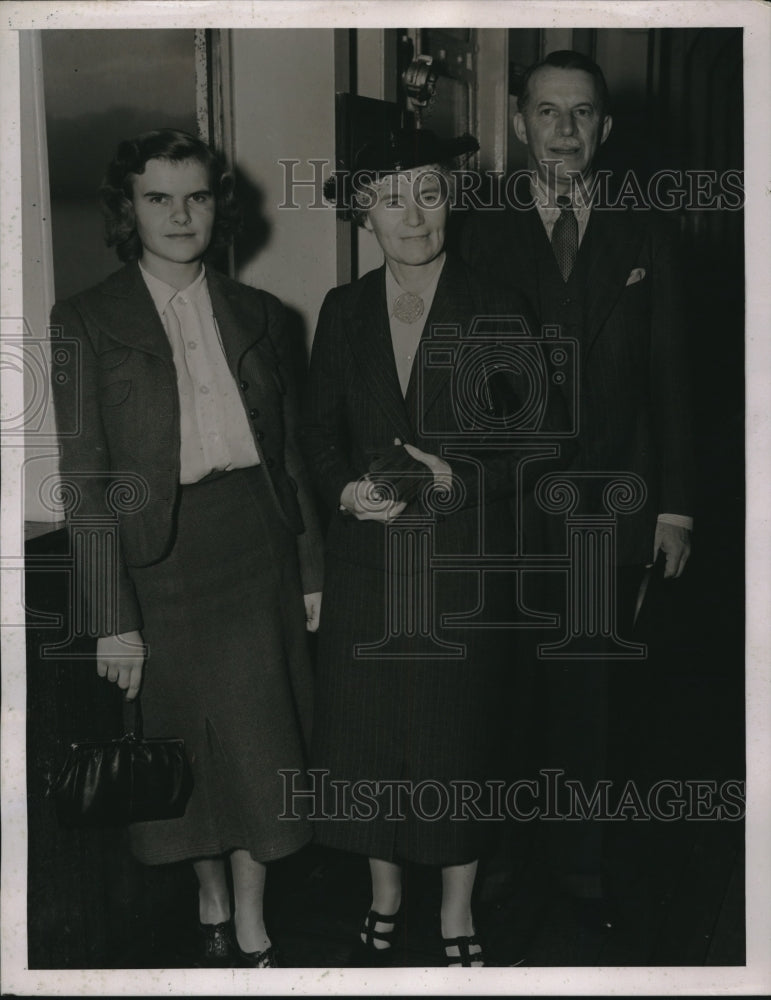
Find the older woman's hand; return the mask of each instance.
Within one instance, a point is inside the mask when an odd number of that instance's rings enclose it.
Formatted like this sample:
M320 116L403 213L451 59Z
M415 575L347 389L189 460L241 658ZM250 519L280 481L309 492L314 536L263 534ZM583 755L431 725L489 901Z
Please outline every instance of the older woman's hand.
M415 459L426 465L433 474L435 484L444 488L450 493L452 489L452 471L450 466L447 462L435 455L425 452L410 444L406 443L404 446L408 453Z
M360 520L371 520L386 522L399 516L406 507L404 502L381 498L379 489L365 477L356 481L350 482L345 486L341 494L340 503L342 508Z

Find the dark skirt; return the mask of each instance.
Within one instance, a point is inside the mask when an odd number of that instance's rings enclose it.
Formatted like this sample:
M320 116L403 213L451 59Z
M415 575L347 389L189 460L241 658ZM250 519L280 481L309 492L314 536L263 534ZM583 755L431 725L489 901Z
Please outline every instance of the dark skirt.
M268 861L295 852L311 838L307 820L279 819L284 810L284 783L280 769L303 770L313 697L295 538L280 520L263 470L259 467L229 473L181 488L174 547L169 556L154 566L130 570L144 618L143 636L149 648L141 694L146 736L184 737L196 784L182 819L134 824L130 829L132 851L141 862L152 864L222 855L233 849L247 849L255 860Z
M506 691L513 672L513 633L504 629L441 626L438 615L473 611L479 601L479 579L471 572L437 573L432 596L435 624L434 636L403 635L379 650L357 648L377 643L388 632L387 593L396 580L381 570L329 558L326 569L316 684L317 695L312 760L316 791L313 834L319 843L390 861L410 861L443 866L467 863L484 855L495 842L501 824L492 814L489 783L500 769ZM486 606L491 620L505 620L508 586L498 574L486 577ZM425 591L425 578L415 572L399 579L401 597L392 592L397 615ZM461 805L463 797L474 797L477 788L476 808Z

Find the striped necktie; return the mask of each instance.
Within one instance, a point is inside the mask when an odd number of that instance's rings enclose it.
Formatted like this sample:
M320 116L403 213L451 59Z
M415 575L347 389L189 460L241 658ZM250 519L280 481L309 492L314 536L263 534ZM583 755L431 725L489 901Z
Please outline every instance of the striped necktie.
M556 199L561 211L559 216L554 225L551 240L553 249L563 280L567 281L574 266L578 250L578 224L570 200L567 196L560 196Z

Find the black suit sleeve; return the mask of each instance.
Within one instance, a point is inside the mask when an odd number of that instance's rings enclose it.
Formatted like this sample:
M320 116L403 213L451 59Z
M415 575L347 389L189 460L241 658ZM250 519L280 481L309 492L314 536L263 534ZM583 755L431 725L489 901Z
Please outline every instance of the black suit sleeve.
M663 220L657 220L651 229L651 244L652 276L650 378L651 402L659 463L659 513L693 515L694 445L691 367L688 358L688 332L677 241Z
M345 340L339 317L337 290L333 289L326 296L319 316L312 349L304 423L304 443L306 454L320 494L331 510L338 509L342 490L349 483L360 478L348 462L345 431L346 418L343 374L349 361L345 352Z
M287 474L296 485L298 501L305 530L297 538L298 554L303 590L305 594L315 593L322 590L323 574L323 547L321 532L306 464L301 450L299 428L299 400L286 337L284 333L284 310L278 299L266 293L268 324L268 334L275 350L285 391L283 395L284 461Z

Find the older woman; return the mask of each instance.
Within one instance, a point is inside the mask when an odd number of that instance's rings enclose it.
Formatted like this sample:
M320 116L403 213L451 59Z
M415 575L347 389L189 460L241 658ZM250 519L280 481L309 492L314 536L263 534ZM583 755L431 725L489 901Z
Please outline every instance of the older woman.
M387 962L400 916L403 861L420 862L442 869L441 929L448 965L480 966L485 963L470 911L477 864L495 824L474 821L475 808L459 808L460 788L484 811L501 729L501 692L511 667L511 633L496 627L464 627L450 616L470 616L483 605L482 621L505 623L510 612L503 574L481 574L481 554L512 551L513 446L484 447L466 421L454 374L479 335L474 318L523 314L525 304L493 292L461 262L445 252L449 183L443 164L478 147L473 137L444 141L427 130L401 132L364 148L357 157L353 208L362 226L377 238L386 264L348 285L329 291L321 311L312 352L304 443L319 490L333 512L327 542L324 616L321 623L312 763L337 792L316 829L317 842L368 856L372 883L372 903L360 936L359 958L363 964ZM492 378L470 406L515 406L519 388L515 376L499 399L491 398ZM417 494L403 486L422 481L421 471L434 482ZM446 571L436 571L435 557L446 559ZM493 357L483 349L476 362Z
M53 381L56 408L64 426L79 425L80 432L61 441L61 470L81 494L78 516L92 518L94 534L106 523L108 484L126 474L143 483L146 501L121 516L114 580L96 575L111 554L109 530L93 563L83 560L78 581L97 629L97 671L134 699L141 688L146 734L184 737L196 783L183 818L134 824L130 832L133 854L147 865L191 860L199 882L199 964L265 967L278 964L262 917L266 863L296 851L311 838L308 822L282 823L283 791L279 768L302 768L312 700L310 666L304 628L317 625L321 579L320 537L296 434L295 402L280 303L273 296L230 280L210 267L209 252L226 242L234 221L232 180L219 157L200 140L177 130L159 129L120 143L102 190L108 238L125 265L98 285L54 306L51 321L79 344L79 370L57 372ZM102 614L98 599L115 587L117 613Z

